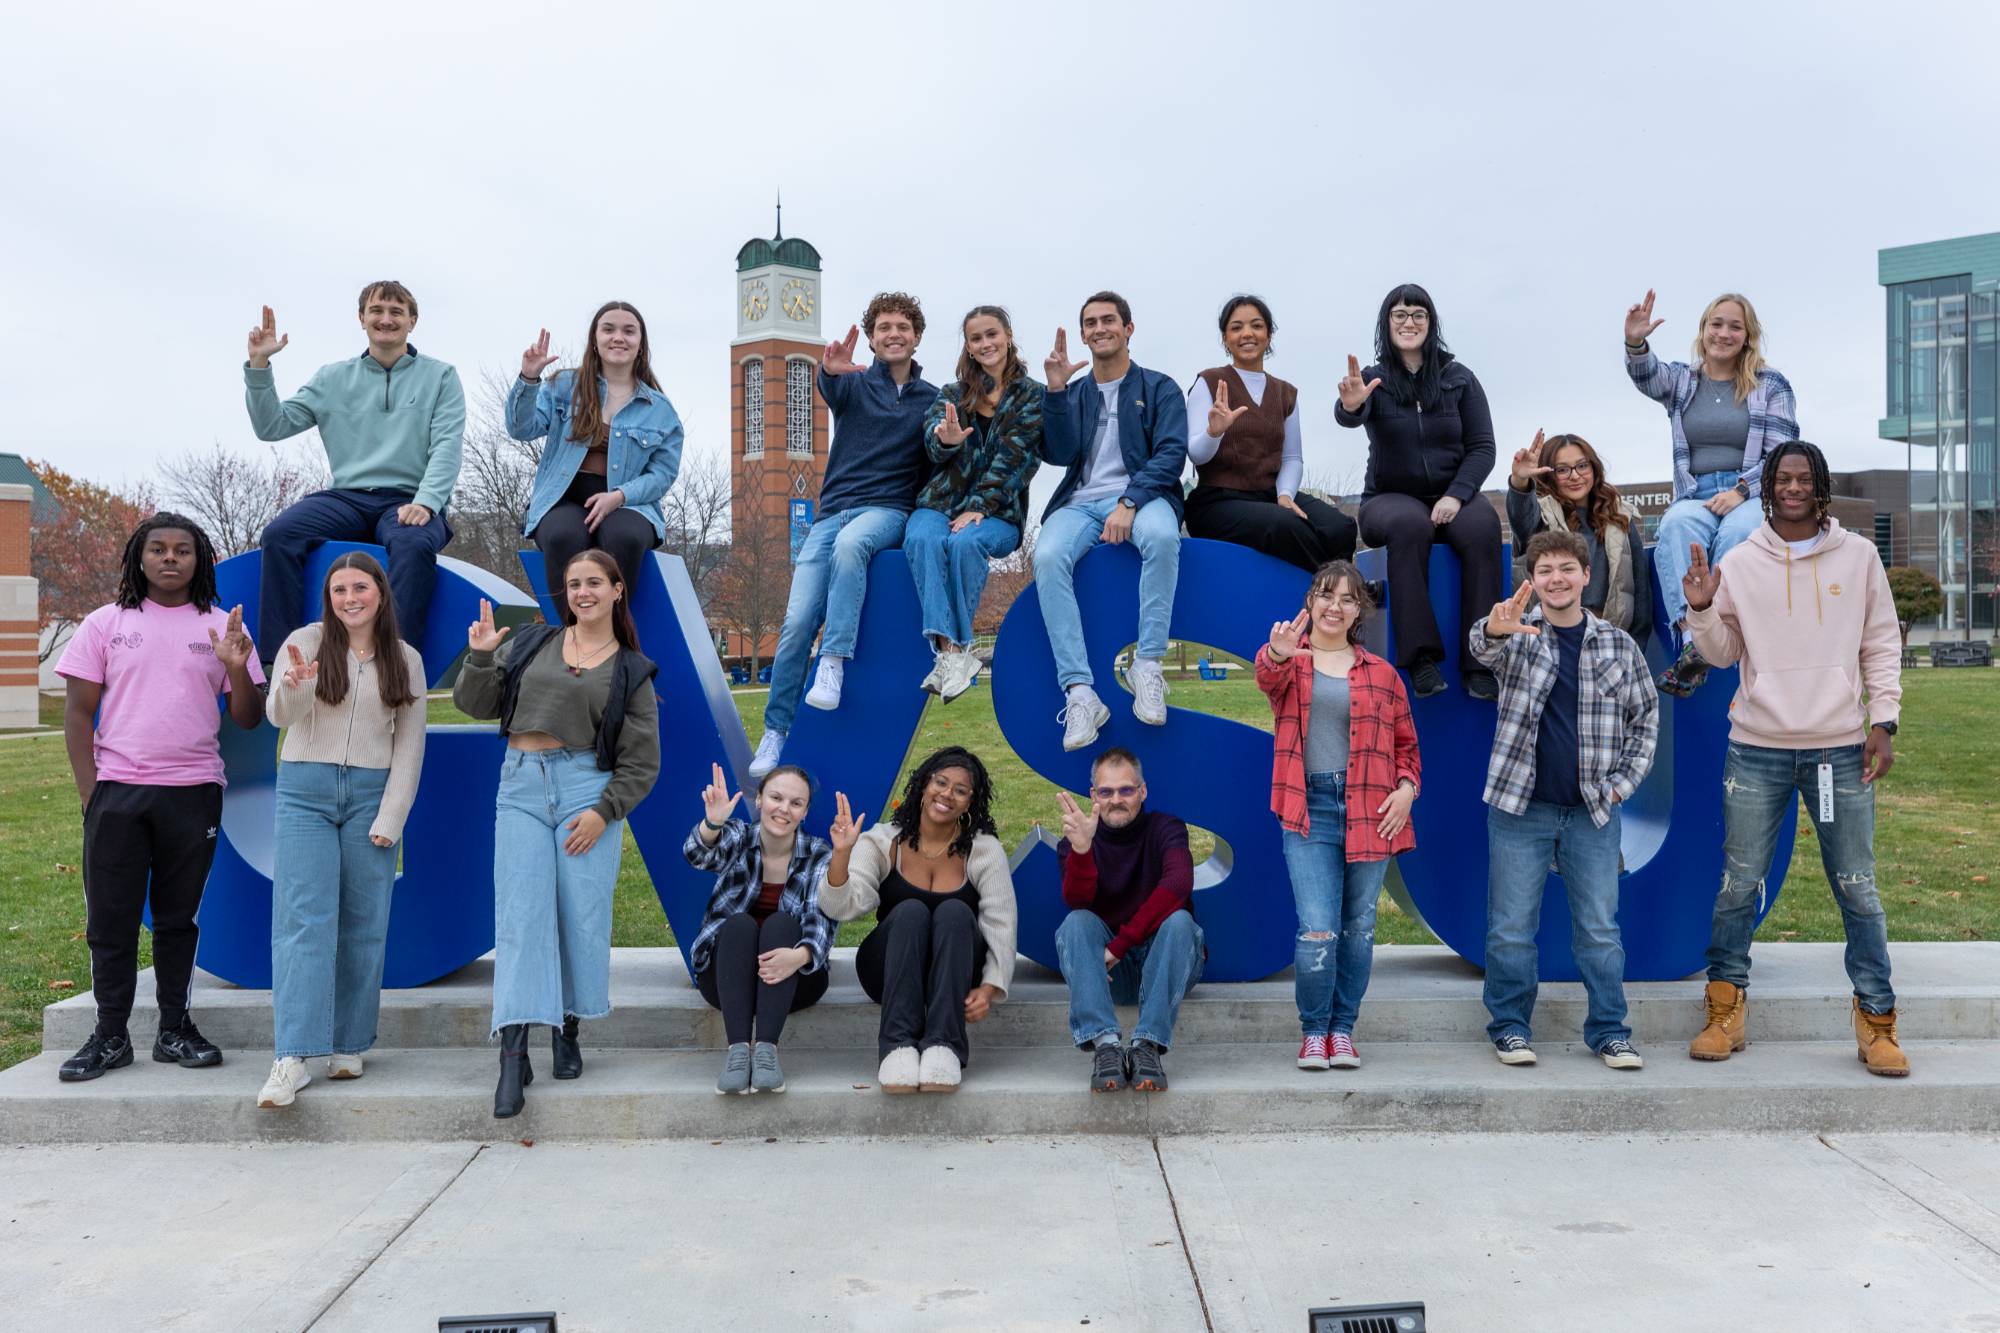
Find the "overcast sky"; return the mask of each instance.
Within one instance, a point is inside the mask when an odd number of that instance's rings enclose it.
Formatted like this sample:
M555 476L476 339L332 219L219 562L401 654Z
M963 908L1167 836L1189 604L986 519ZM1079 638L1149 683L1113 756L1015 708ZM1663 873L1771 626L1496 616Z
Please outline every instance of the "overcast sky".
M978 301L1007 304L1031 367L1089 290L1116 287L1135 306L1134 358L1181 380L1223 360L1213 320L1231 290L1263 293L1280 323L1272 370L1301 386L1309 475L1358 479L1363 440L1333 425L1334 386L1349 351L1367 357L1378 300L1400 280L1429 287L1449 343L1486 385L1505 455L1542 427L1587 435L1621 481L1670 476L1668 423L1622 375L1617 340L1624 306L1656 286L1661 347L1683 357L1704 301L1727 288L1750 293L1765 323L1767 355L1795 384L1803 429L1843 467L1902 466L1902 450L1875 439L1885 375L1877 248L2000 229L1999 102L1975 55L2000 49L2000 9L1986 3L1583 5L867 5L537 6L491 3L345 7L218 4L10 10L8 77L0 87L9 448L106 481L146 477L159 457L211 443L253 451L240 388L244 333L267 302L292 340L275 365L287 393L320 364L363 351L353 303L363 280L398 277L423 306L415 342L475 381L482 367L510 374L539 326L574 348L603 299L631 299L648 315L657 371L686 422L691 451L726 450L735 250L771 230L771 194L783 187L786 228L823 252L827 330L844 329L878 288L912 290L933 321L919 358L940 382L956 363L958 313Z

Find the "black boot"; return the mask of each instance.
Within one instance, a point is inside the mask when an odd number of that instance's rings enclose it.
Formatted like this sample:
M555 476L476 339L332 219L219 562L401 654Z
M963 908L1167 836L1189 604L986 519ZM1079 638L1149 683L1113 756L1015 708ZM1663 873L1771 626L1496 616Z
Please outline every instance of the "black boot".
M560 1080L577 1079L582 1071L582 1058L577 1036L579 1020L575 1015L566 1015L561 1029L551 1028L552 1057L554 1077Z
M533 1073L527 1052L528 1024L515 1024L502 1027L499 1077L494 1100L494 1118L511 1118L520 1112L524 1104L524 1088L533 1081Z

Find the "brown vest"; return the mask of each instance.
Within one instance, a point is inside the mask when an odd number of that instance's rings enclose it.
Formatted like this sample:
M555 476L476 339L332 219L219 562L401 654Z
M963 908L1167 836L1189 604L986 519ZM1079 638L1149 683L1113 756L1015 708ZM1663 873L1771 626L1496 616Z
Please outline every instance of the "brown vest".
M1248 405L1250 410L1237 420L1222 438L1214 458L1197 468L1198 485L1250 492L1273 492L1282 461L1286 419L1297 403L1297 388L1267 373L1263 403L1256 403L1233 365L1199 372L1214 398L1220 384L1228 384L1231 409ZM1189 421L1190 435L1206 430L1206 421Z

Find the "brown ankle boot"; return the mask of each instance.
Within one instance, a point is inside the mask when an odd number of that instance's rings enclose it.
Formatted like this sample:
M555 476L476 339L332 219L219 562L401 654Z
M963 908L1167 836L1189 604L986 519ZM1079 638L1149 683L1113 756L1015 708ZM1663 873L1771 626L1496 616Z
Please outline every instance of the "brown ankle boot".
M1871 1014L1861 1008L1857 997L1852 1004L1859 1059L1864 1062L1870 1073L1888 1077L1906 1077L1910 1071L1908 1059L1900 1047L1897 1036L1897 1021L1895 1011L1880 1015Z
M1747 996L1744 989L1726 981L1711 980L1705 988L1707 1024L1690 1044L1689 1053L1693 1059L1708 1061L1723 1061L1747 1046Z

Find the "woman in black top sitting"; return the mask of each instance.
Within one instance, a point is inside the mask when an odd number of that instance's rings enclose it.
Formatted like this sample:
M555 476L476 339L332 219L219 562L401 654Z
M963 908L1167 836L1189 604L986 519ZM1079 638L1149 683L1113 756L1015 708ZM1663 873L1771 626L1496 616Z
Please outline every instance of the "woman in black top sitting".
M1455 633L1462 652L1461 683L1474 698L1497 699L1497 682L1462 651L1471 627L1502 596L1501 537L1498 515L1479 493L1495 462L1495 439L1485 395L1475 376L1445 346L1432 298L1419 285L1405 284L1392 289L1381 304L1375 338L1376 363L1363 370L1351 355L1335 418L1344 427L1364 426L1370 446L1359 533L1367 545L1387 547L1388 593L1396 663L1410 673L1418 697L1436 695L1447 687L1439 668L1445 649L1430 601L1428 574L1431 545L1442 541L1456 552L1461 564L1460 621Z
M929 756L911 775L891 821L861 833L865 815L852 815L844 794L836 793L837 813L829 834L833 849L818 892L820 909L835 920L850 920L876 910L879 923L857 950L856 971L865 991L881 1004L879 1085L887 1093L956 1091L968 1053L966 1023L983 1021L993 1003L1005 998L1016 957L1016 909L1009 862L991 816L992 787L983 763L965 748L947 747Z

